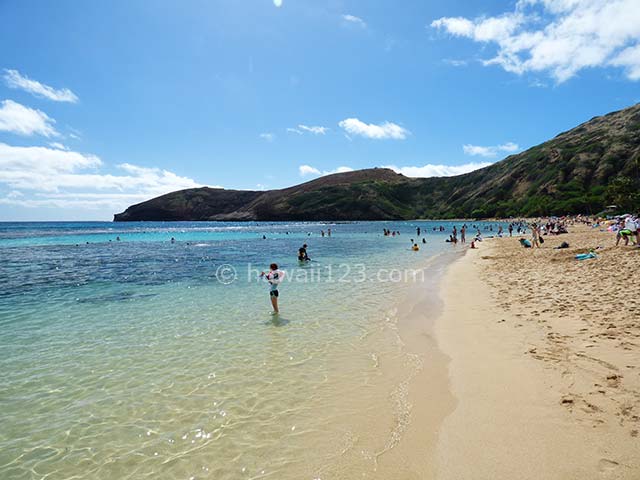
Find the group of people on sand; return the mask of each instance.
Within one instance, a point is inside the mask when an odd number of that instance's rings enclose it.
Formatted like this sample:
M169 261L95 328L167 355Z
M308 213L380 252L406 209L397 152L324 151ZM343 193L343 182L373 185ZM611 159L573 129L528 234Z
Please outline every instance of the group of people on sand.
M606 228L609 232L616 233L616 247L622 243L626 246L630 244L640 248L640 215L626 214L607 219L582 215L559 217L551 217L545 220L540 219L531 223L520 220L517 224L517 233L524 235L530 230L530 238L520 238L519 241L524 248L540 248L545 241L544 236L554 236L568 233L567 225L584 224L596 228ZM567 248L568 244L564 241L558 248ZM508 228L511 236L514 224L510 224Z
M615 219L616 221L609 228L610 231L616 232L616 245L617 247L620 243L623 239L625 247L631 241L632 245L640 246L640 217L629 214L626 214Z

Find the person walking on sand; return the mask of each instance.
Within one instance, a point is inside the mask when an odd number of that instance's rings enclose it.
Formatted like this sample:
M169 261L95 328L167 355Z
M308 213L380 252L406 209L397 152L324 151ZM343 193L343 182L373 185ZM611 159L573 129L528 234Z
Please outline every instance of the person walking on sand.
M536 248L534 247L540 248L540 241L539 243L540 235L540 231L538 226L535 222L531 227L532 233L532 248Z
M272 315L275 315L279 313L278 300L279 295L278 286L282 281L284 277L284 272L279 270L277 263L271 263L269 273L261 272L260 277L265 279L269 284L270 298L273 309Z

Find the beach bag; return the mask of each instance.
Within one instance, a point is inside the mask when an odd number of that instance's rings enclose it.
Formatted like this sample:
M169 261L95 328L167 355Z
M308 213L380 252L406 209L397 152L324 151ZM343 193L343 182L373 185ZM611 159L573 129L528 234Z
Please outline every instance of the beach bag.
M544 243L544 239L541 235L539 238L540 244L543 244Z

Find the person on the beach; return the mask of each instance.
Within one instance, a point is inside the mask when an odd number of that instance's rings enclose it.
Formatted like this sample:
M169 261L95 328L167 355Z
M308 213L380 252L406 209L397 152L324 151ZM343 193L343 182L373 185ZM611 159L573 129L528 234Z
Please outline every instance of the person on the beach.
M461 244L465 244L466 242L466 224L462 226L460 230L460 238Z
M631 240L633 244L637 244L637 230L638 228L636 218L635 220L633 216L629 215L625 220L624 228L630 232L631 234Z
M535 223L531 225L532 235L532 239L531 244L532 242L532 248L536 248L534 247L540 248L540 230L537 224Z
M303 261L310 261L310 259L307 252L307 244L303 244L303 246L299 248L298 255L298 260L302 262Z
M525 248L531 248L531 243L529 240L522 238L520 238L519 241L521 245Z
M511 236L512 238L513 228L513 224L510 224L508 228L510 238Z
M265 278L269 284L270 294L270 298L273 309L272 315L279 314L278 299L279 295L278 286L282 281L284 277L284 272L278 270L278 265L273 262L270 266L270 271L267 273L261 272L260 276Z

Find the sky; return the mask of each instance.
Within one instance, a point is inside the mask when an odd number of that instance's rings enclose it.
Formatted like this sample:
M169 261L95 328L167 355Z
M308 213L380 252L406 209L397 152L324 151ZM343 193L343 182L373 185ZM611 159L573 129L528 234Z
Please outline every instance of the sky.
M536 145L591 118L640 102L640 2L636 0L431 0L295 0L149 0L76 1L0 0L0 221L73 220L108 220L128 206L174 190L203 186L256 190L288 187L329 173L372 167L389 167L408 176L454 175L480 168Z

